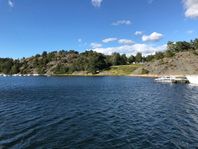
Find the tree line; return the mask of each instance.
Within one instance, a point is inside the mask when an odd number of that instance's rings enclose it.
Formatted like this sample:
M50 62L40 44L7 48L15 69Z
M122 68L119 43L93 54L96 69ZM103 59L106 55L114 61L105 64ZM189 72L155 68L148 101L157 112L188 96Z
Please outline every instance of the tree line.
M41 54L37 54L29 58L16 59L8 58L0 58L0 73L7 74L30 74L34 73L43 74L47 73L62 74L70 74L76 71L85 71L89 73L93 73L94 74L104 70L108 69L112 66L119 65L123 65L137 63L142 63L161 59L165 57L172 57L178 52L191 51L195 52L198 48L198 38L189 42L184 41L174 42L167 42L167 50L163 52L157 52L153 55L143 56L142 53L137 53L136 55L132 55L128 57L124 54L114 53L110 55L105 55L101 53L98 53L94 51L87 51L80 53L76 51L72 50L68 51L63 50L50 52L45 51Z
M137 53L137 55L128 57L124 54L114 53L111 55L105 55L101 53L98 53L94 51L87 51L80 53L76 51L72 50L68 51L62 50L61 51L57 51L49 52L44 51L42 54L36 54L36 55L29 58L17 59L17 60L9 58L0 58L0 73L7 74L29 74L33 73L44 74L50 72L57 74L70 74L76 71L86 71L90 73L97 73L103 70L108 69L112 66L117 65L122 65L131 64L135 62L139 63L140 62L142 61L142 55L141 53Z

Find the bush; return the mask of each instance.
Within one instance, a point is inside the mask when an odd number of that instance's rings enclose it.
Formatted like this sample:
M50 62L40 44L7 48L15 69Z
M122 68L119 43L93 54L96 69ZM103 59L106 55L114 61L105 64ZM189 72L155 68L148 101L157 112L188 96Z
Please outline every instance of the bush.
M175 53L173 51L169 50L168 49L165 53L165 57L169 57L167 58L175 56Z
M150 72L148 70L143 68L141 74L148 74Z

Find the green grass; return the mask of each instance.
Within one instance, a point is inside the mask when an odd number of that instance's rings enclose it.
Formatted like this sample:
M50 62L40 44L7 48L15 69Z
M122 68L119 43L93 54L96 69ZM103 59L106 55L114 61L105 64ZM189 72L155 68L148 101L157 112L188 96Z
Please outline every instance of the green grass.
M126 65L112 66L109 71L108 69L106 72L111 73L113 75L127 75L132 74L134 70L135 70L139 67L143 65L140 64L133 64L129 65Z
M132 64L130 65L123 65L113 66L108 70L102 71L101 73L97 74L89 74L91 73L87 74L86 72L82 73L84 72L77 74L79 73L73 74L53 74L56 76L126 76L132 74L134 70L135 70L141 66L143 65L139 64Z

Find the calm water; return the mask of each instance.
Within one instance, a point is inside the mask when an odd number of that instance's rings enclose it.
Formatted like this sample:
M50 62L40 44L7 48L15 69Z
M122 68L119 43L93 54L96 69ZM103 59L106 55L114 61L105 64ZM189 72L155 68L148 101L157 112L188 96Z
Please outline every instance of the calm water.
M187 85L178 85L162 84L156 83L151 79L123 77L28 77L8 77L6 78L0 77L0 148L25 148L30 149L45 148L78 148L82 149L113 148L119 148L128 149L135 148L139 149L146 148L194 148L198 147L198 87L194 87Z

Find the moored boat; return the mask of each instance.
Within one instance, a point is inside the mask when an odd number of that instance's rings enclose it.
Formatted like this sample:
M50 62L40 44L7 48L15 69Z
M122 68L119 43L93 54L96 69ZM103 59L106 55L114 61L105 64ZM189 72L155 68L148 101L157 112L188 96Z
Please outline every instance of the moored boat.
M174 77L170 76L164 76L160 77L154 80L157 82L168 83L173 83L174 81Z
M189 81L186 77L182 76L162 76L164 77L160 77L156 79L155 80L155 81L165 83L189 83Z

